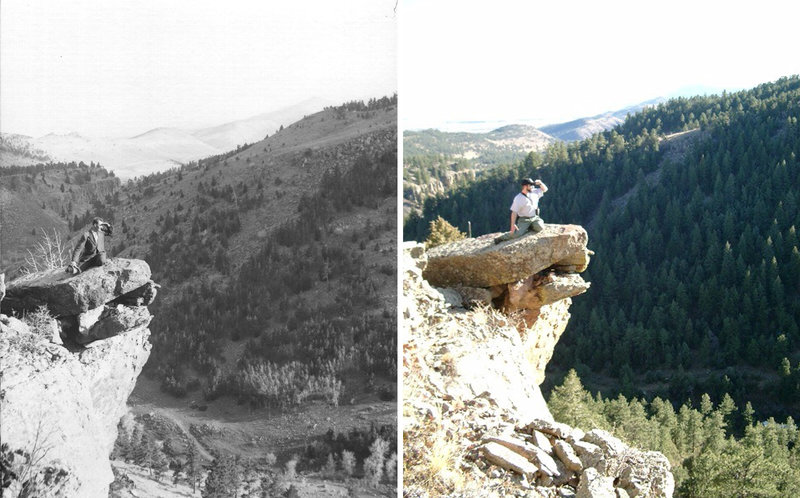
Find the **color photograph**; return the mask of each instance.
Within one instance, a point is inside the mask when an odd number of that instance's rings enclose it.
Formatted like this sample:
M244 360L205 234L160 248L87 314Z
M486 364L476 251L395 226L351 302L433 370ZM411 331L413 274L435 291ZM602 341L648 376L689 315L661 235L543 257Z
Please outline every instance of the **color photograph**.
M800 71L792 32L800 10L790 3L767 1L743 9L710 2L471 2L406 0L400 3L400 124L403 140L402 355L403 496L650 497L799 496L800 452L796 422L800 407L800 198Z

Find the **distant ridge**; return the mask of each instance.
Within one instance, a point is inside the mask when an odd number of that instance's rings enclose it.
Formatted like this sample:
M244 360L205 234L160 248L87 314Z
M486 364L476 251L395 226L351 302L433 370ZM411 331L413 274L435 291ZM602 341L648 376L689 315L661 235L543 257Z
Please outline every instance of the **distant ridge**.
M544 132L556 138L567 142L581 140L589 137L596 133L608 130L622 123L628 114L633 114L649 106L653 106L667 100L661 96L638 104L615 111L611 111L590 117L580 118L572 121L544 126L539 128Z
M63 134L50 133L39 138L3 133L0 148L2 155L0 166L28 165L49 161L78 161L99 163L112 170L122 179L129 179L174 167L180 164L220 154L235 149L241 145L260 141L279 130L281 126L288 126L306 116L322 110L330 102L316 97L269 112L207 128L189 129L159 127L131 137L114 138L102 137L85 137L75 132Z

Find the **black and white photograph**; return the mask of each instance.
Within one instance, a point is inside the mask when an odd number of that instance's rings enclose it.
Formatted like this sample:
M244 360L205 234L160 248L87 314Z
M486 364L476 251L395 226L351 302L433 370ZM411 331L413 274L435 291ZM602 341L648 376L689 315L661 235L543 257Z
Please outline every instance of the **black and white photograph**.
M397 6L395 0L321 1L1 1L0 6L0 462L2 497L378 497L398 494L397 364L398 116L397 69Z
M796 29L800 5L770 0L745 5L702 1L640 2L633 1L493 2L405 0L401 2L399 74L401 102L403 226L401 299L403 491L405 497L788 497L800 496L800 241L800 65Z

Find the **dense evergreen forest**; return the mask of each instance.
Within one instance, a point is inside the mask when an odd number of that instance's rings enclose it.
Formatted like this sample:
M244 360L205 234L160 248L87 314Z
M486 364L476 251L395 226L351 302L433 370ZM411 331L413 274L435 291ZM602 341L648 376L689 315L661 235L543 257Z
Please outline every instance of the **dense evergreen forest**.
M429 222L440 215L466 232L468 220L475 235L507 230L509 205L523 177L541 178L551 188L540 204L545 222L583 225L589 232L589 246L597 253L584 277L593 284L590 291L574 301L569 329L560 341L550 365L551 374L574 367L592 390L648 398L660 396L678 404L691 399L697 406L704 391L717 403L727 392L739 407L752 400L758 418L784 417L800 409L800 219L800 124L800 78L794 76L738 93L675 99L630 116L619 127L573 144L556 143L541 154L531 153L520 163L493 169L482 180L444 196L427 200L422 215L413 214L405 221L404 238L424 240Z
M753 409L750 403L738 408L726 393L715 406L708 394L703 394L696 408L687 402L677 409L670 403L658 397L649 402L636 399L629 400L621 395L613 399L589 395L574 370L570 370L561 385L554 387L547 404L557 420L588 430L599 427L611 431L617 436L640 448L662 452L670 460L676 483L676 497L787 497L800 495L800 432L791 416L782 424L771 418L763 422L755 422Z
M392 172L396 165L396 154L392 151L377 157L360 156L348 171L330 170L323 176L320 188L306 195L315 202L300 201L301 210L273 232L260 250L249 257L226 285L211 281L187 289L172 302L156 301L153 306L153 353L147 369L163 381L163 387L177 396L201 387L208 399L227 394L255 406L291 407L315 396L335 404L350 390L379 378L392 381L396 375L396 311L379 307L378 290L387 286L379 280L395 278L395 268L388 266L371 273L364 261L366 252L377 250L376 233L393 233L396 225L394 212L381 214L365 233L353 233L345 244L335 237L329 222L337 215L365 207L377 214L385 199L397 195ZM242 230L237 210L248 203L247 186L220 188L216 185L200 183L200 202L217 199L211 210L194 210L194 218L187 221L179 211L159 221L159 232L150 235L151 249L145 259L151 263L157 281L177 282L196 275L210 266L223 273L230 271L225 242L230 235ZM223 352L230 342L246 341L244 354L232 368L224 368ZM207 381L202 386L187 367L201 373ZM221 201L238 196L238 208ZM188 234L174 228L179 224L191 226ZM328 297L303 296L316 289ZM382 393L388 400L395 396L392 389ZM259 188L249 189L258 203ZM346 379L362 379L349 386Z

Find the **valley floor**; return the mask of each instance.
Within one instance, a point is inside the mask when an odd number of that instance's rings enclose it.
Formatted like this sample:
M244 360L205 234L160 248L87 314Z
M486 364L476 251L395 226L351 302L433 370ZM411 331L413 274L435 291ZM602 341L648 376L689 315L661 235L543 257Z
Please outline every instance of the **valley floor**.
M273 452L281 462L287 460L295 453L300 454L306 445L315 439L323 437L330 428L339 433L346 432L354 428L367 428L372 424L396 424L396 403L392 401L380 401L375 394L368 394L343 401L342 405L335 408L324 402L310 402L302 408L282 412L276 409L251 409L245 405L236 405L231 398L223 398L206 403L199 392L190 393L186 398L176 398L160 391L158 383L141 376L129 401L132 415L157 414L169 420L180 430L199 443L204 457L210 458L210 451L219 450L251 458L258 458ZM207 406L206 410L202 411L191 406Z

